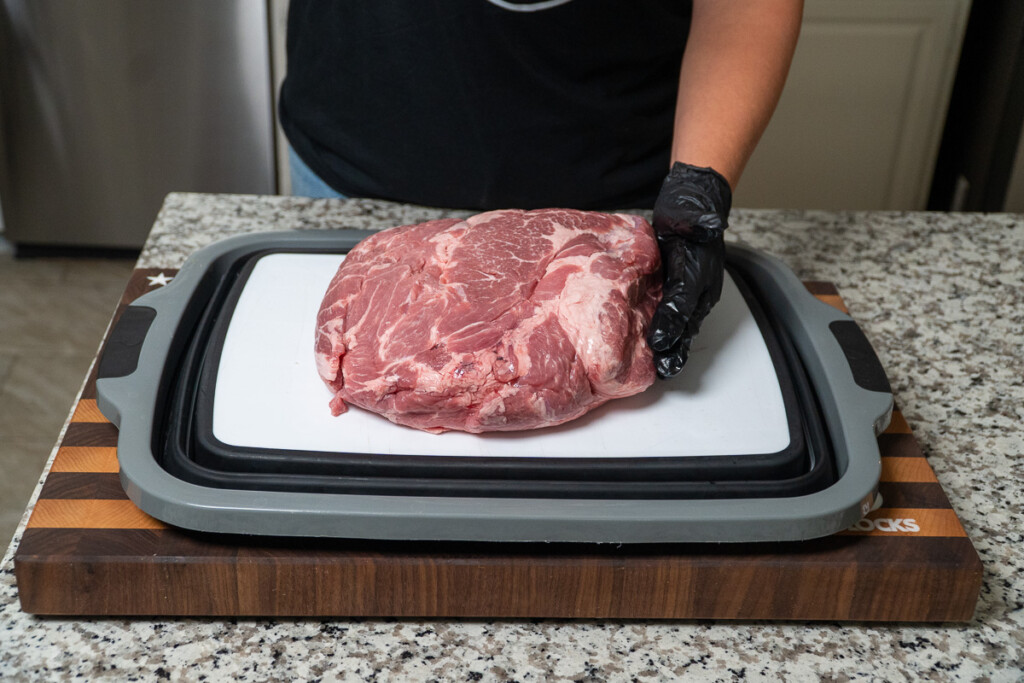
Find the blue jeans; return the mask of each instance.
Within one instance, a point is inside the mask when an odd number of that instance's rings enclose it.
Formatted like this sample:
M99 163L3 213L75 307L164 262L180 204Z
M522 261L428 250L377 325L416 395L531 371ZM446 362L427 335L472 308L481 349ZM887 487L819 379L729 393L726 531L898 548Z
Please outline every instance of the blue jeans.
M289 144L289 164L291 179L291 195L296 196L302 196L316 198L339 198L343 199L348 197L336 191L326 183L311 169L310 169Z

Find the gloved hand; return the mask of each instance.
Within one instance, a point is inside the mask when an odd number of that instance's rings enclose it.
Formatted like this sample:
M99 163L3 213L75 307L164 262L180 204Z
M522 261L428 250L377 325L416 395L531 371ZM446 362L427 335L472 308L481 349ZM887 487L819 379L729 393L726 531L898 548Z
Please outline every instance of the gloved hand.
M653 211L653 225L660 247L664 276L662 299L654 314L648 336L648 343L653 351L655 366L659 377L666 379L678 374L687 360L691 344L704 319L720 298L724 274L724 235L731 206L731 190L725 178L712 169L696 167L676 162L663 183Z

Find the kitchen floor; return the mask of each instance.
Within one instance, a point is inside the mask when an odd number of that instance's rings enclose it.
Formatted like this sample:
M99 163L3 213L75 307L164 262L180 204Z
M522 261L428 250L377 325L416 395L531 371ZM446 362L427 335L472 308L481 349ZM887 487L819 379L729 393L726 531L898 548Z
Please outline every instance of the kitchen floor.
M0 473L0 544L6 548L19 522L93 358L134 265L135 257L101 258L91 256L14 258L12 247L0 237Z

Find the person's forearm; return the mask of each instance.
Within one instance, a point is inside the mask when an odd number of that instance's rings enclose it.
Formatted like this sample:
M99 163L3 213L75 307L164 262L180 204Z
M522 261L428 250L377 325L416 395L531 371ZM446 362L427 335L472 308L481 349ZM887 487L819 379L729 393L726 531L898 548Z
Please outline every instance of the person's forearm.
M692 24L681 70L671 160L716 169L734 189L745 166L772 115L783 87L798 37L804 0L694 0Z

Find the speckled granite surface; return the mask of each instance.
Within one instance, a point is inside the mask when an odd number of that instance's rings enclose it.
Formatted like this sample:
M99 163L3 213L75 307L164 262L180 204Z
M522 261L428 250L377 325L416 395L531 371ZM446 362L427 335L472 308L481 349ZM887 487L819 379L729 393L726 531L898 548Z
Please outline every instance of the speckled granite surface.
M729 236L783 258L801 278L834 281L883 361L901 407L985 564L985 581L974 621L966 626L747 623L739 624L633 622L340 620L334 621L39 619L19 612L12 562L20 530L0 566L0 679L14 680L75 678L129 680L518 680L671 680L689 676L705 680L763 679L801 681L865 679L1018 681L1024 677L1024 392L1024 216L960 214L734 211ZM247 231L341 227L384 227L453 214L374 201L307 200L295 198L179 194L168 197L139 265L176 268L192 250L218 238Z

